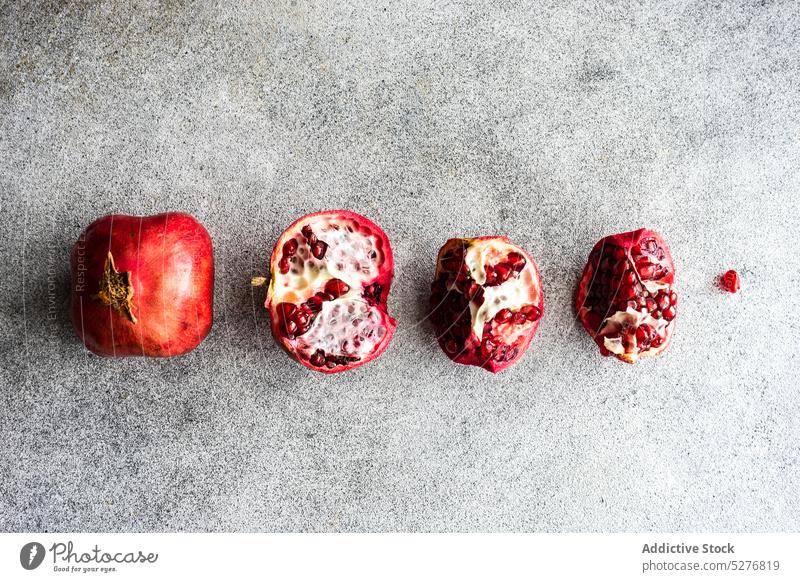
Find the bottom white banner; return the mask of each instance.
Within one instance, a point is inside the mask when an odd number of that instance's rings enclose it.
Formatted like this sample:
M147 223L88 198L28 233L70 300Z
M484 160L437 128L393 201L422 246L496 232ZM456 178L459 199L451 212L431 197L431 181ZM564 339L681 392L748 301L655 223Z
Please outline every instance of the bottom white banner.
M696 580L800 580L797 564L800 546L800 534L165 534L14 534L0 534L0 581L33 580L181 580L185 579L286 580L460 580Z

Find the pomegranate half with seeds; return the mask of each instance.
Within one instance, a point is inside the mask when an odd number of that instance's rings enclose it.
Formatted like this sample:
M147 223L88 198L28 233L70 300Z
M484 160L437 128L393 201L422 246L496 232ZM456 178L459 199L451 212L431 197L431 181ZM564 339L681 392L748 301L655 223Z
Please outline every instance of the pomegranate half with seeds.
M377 225L363 216L345 210L332 210L307 215L294 222L279 238L273 251L270 264L271 278L266 304L270 312L272 333L281 346L296 360L307 367L326 373L342 372L365 364L380 355L388 345L396 327L396 321L387 314L387 300L393 276L393 259L388 237Z
M594 246L584 269L576 299L576 308L583 326L598 345L603 356L613 355L624 362L635 363L639 358L658 355L668 347L674 330L678 298L674 286L675 267L668 247L660 235L652 230L640 229L635 231L604 237Z
M492 372L497 372L516 363L528 348L540 323L544 305L544 300L539 271L531 256L503 236L449 239L439 251L430 300L430 315L440 347L450 359L458 363L478 366Z

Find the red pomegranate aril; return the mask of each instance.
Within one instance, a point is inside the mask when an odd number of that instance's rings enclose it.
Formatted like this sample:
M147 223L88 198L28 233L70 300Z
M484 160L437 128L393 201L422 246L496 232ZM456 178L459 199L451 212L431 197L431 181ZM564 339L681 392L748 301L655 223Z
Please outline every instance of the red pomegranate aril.
M282 274L286 274L289 272L290 268L290 259L285 256L280 259L278 266L279 264L279 269Z
M323 259L327 250L327 244L324 242L319 240L311 245L311 252L314 257L318 259Z
M348 285L342 281L338 279L330 279L325 285L325 292L333 298L331 299L335 299L347 293L351 289Z
M309 359L309 362L313 365L319 367L324 365L326 360L324 352L322 350L318 350L313 353Z
M487 338L488 339L484 339L481 345L481 351L482 355L486 358L491 358L494 352L497 348L497 346L491 339Z
M295 239L291 239L285 243L283 249L284 254L289 257L293 256L296 252L298 248L298 244Z
M676 307L678 302L678 298L676 293L674 292L676 291L671 291L669 295L669 300L671 305Z
M510 269L501 264L495 267L495 271L497 278L500 283L505 282L508 278L510 274Z
M494 318L495 321L499 323L504 323L508 321L512 316L511 310L504 308L497 312Z
M668 321L672 321L675 318L676 314L676 310L674 306L670 306L663 310L662 315L664 319Z
M316 296L311 296L306 302L306 304L312 312L317 313L322 309L323 300Z
M740 279L737 272L734 270L728 270L721 278L721 285L723 289L731 293L736 293L740 288Z
M529 320L533 321L537 321L541 317L541 313L539 309L532 305L527 305L522 307L520 311Z
M507 261L511 266L514 271L519 272L523 270L526 264L526 260L522 254L515 252L510 252L507 257Z
M663 311L670 305L670 301L668 295L662 292L656 296L656 303L659 309Z

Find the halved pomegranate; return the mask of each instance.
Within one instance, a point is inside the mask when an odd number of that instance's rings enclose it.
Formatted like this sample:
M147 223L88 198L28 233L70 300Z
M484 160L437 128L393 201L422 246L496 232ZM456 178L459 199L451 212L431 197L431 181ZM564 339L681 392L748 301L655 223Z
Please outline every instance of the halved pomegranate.
M439 251L430 300L431 316L439 344L449 358L458 363L479 366L492 372L497 372L516 363L527 349L538 327L543 312L544 300L538 268L530 255L503 236L454 239L449 239Z
M271 278L266 304L270 312L272 333L281 346L296 360L307 367L326 373L342 372L365 364L380 355L388 345L396 327L396 321L387 314L387 299L393 276L393 259L388 237L377 225L363 216L345 210L332 210L307 215L294 222L279 238L273 251L270 264Z
M673 287L675 269L669 249L659 233L646 229L604 237L594 246L584 269L576 299L576 308L583 326L598 345L603 356L614 355L624 362L635 363L638 358L658 355L667 348L674 330L678 297Z

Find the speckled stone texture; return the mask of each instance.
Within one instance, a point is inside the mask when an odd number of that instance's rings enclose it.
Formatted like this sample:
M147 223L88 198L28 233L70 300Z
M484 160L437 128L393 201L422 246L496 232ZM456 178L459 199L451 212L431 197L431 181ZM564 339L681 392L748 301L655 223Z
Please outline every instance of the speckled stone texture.
M800 530L800 399L798 394L800 169L800 9L795 1L675 2L297 2L0 2L0 440L0 530L233 531L485 531ZM204 222L213 237L217 264L216 320L209 338L192 354L171 360L101 359L83 351L67 320L68 251L84 226L105 212L147 214L168 210L188 211ZM383 357L353 372L327 377L294 364L272 341L262 305L264 290L249 287L250 276L265 273L272 244L287 225L304 212L337 207L358 211L379 223L392 239L398 269L389 307L400 328ZM535 256L545 281L546 305L542 326L523 362L497 376L452 364L440 351L423 316L436 252L449 236L505 234ZM630 366L602 356L575 319L572 300L587 253L601 236L643 226L662 231L676 260L680 305L675 342L662 358ZM744 289L735 296L718 291L714 279L730 267L740 270Z

